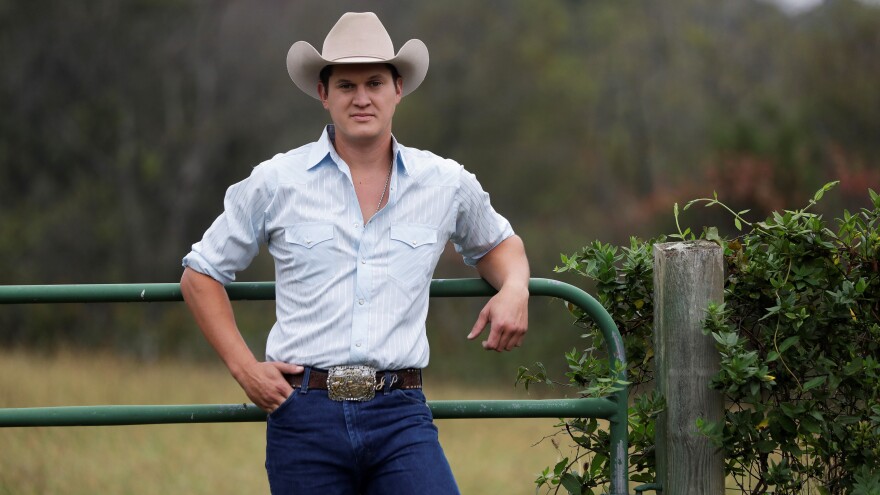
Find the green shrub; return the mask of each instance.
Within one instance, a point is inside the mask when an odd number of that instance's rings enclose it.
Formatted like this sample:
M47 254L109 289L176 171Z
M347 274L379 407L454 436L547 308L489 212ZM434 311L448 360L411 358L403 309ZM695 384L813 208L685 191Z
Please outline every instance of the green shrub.
M851 494L880 493L880 238L880 196L869 190L872 206L854 214L847 211L829 227L822 216L809 211L836 183L824 185L804 209L774 213L762 222L749 222L743 217L748 211L734 212L715 197L694 200L683 209L699 203L728 208L741 235L722 240L716 228L705 228L699 237L712 240L724 247L725 272L725 303L707 307L705 331L714 337L722 366L710 385L724 394L728 406L722 423L699 422L699 429L725 451L725 470L746 494ZM595 242L571 256L563 256L559 272L573 271L595 281L598 299L611 314L625 341L635 399L630 409L631 481L654 481L653 423L664 401L648 390L652 379L653 276L651 247L665 238L643 241L634 239L623 249ZM603 488L608 476L607 435L589 419L559 423L579 448L576 458L546 469L535 483L558 493L561 487L571 493L592 493ZM570 368L565 386L577 387L581 396L607 393L608 388L596 387L612 376L601 350L601 334L580 315L576 315L594 347L565 354ZM552 383L541 365L536 373L522 367L517 381ZM681 227L671 238L687 241L699 236ZM673 209L678 226L679 209Z

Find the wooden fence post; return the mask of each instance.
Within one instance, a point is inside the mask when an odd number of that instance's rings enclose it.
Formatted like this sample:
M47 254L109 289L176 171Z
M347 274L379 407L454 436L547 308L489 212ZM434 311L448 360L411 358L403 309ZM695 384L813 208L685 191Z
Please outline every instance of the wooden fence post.
M654 247L654 337L656 374L658 391L666 398L667 410L659 416L656 427L656 448L658 481L662 484L664 495L723 495L725 487L723 453L695 428L698 417L715 422L723 418L723 397L719 392L709 389L708 384L719 368L719 356L712 337L703 334L702 329L709 301L723 303L723 252L719 245L706 241L656 244Z

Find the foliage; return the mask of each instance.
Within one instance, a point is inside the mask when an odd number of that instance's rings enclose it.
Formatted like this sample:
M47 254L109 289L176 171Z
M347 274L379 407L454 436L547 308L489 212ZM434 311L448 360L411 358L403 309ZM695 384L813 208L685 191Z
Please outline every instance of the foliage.
M683 210L697 204L727 208L740 235L724 241L716 228L705 228L699 236L719 243L725 249L725 302L707 307L705 331L715 339L722 366L710 385L723 393L728 406L722 423L701 422L696 426L726 452L725 469L745 494L847 494L876 493L880 482L880 341L880 195L869 189L871 206L854 214L847 211L830 227L822 216L809 211L837 183L829 183L817 192L804 209L774 212L762 222L748 222L744 216L748 211L734 211L714 197L691 201ZM596 242L571 257L563 256L560 271L574 271L596 281L598 296L625 336L634 386L645 386L650 379L652 306L650 249L655 241L633 241L620 254L616 248ZM656 398L641 391L631 409L632 443L635 449L632 480L653 479L653 463L647 454L654 439L643 437L656 413ZM536 481L538 486L560 484L572 494L572 476L581 481L584 489L592 489L600 478L590 462L581 473L573 471L573 462L544 472ZM572 363L573 352L565 355L571 367L570 386L592 373L607 377L608 369L594 350L587 349L588 357ZM582 420L562 424L576 444L602 452L601 435ZM686 228L671 237L687 241L699 237ZM602 454L585 453L601 465L604 461ZM529 372L520 372L523 379L531 379ZM678 224L679 209L673 210ZM586 336L597 339L596 331Z
M727 273L724 304L708 308L706 330L714 336L721 355L721 370L711 385L724 392L729 405L724 424L704 424L702 430L727 450L727 471L737 477L758 479L750 493L764 493L774 486L776 493L800 493L812 488L819 493L849 493L871 482L872 475L862 472L859 482L853 477L859 468L880 468L880 345L880 244L880 196L869 190L873 206L855 214L845 211L833 231L820 216L807 211L836 183L831 183L819 190L806 208L774 214L763 222L752 223L750 232L724 244Z
M572 271L597 282L597 299L609 312L622 335L628 359L627 372L631 385L635 388L650 382L652 378L653 349L650 341L653 315L652 245L633 238L628 248L622 249L596 241L572 256L562 256L563 265L556 272ZM610 472L610 460L606 454L610 439L607 429L599 428L598 420L579 418L562 422L557 425L577 446L573 460L565 457L552 468L546 468L534 482L539 488L543 486L557 493L561 487L571 494L594 493L607 483ZM582 351L573 349L565 354L569 370L566 374L567 381L558 383L549 378L544 364L538 363L536 372L521 366L517 380L527 388L532 382L571 387L582 397L600 397L610 395L620 384L614 380L617 370L610 367L607 357L602 350L603 338L597 326L576 307L569 305L569 309L577 318L577 323L585 328L584 337L594 345ZM649 482L654 480L654 419L664 407L664 399L653 393L642 393L637 396L628 411L631 480Z

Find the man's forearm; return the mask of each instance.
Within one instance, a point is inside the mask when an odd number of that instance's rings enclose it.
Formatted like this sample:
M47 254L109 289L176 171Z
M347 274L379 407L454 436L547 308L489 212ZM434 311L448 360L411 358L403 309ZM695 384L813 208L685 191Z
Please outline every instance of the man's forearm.
M224 287L219 282L208 276L187 268L181 278L181 291L185 301L206 339L219 355L233 376L237 378L243 369L257 361L243 339L237 327L230 301Z
M181 291L198 325L208 341L222 359L233 376L251 400L267 412L271 412L281 405L291 393L292 388L282 374L301 374L303 367L288 363L268 363L258 361L248 347L236 325L231 304L224 287L212 278L187 268L181 280Z

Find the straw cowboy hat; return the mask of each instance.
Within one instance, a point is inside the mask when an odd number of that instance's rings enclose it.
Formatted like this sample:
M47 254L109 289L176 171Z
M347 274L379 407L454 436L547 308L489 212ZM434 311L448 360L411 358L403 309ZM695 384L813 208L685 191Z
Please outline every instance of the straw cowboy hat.
M374 13L367 13L345 13L337 22L325 38L322 53L318 53L314 47L305 41L299 41L292 45L287 56L287 68L290 77L299 89L314 98L319 99L317 88L320 70L327 65L351 64L386 63L394 65L404 82L403 97L415 90L425 78L429 63L428 49L423 42L417 39L412 39L405 43L395 55L391 38L379 19Z

